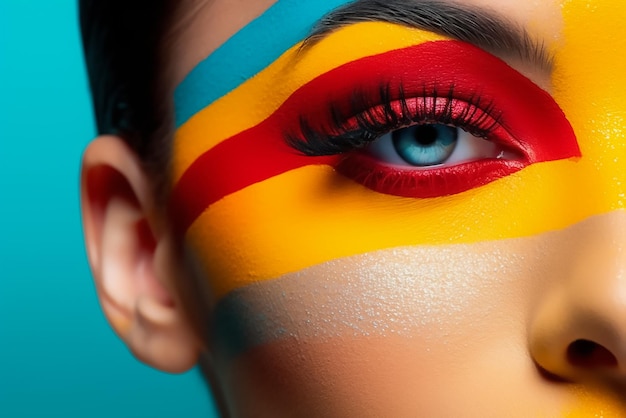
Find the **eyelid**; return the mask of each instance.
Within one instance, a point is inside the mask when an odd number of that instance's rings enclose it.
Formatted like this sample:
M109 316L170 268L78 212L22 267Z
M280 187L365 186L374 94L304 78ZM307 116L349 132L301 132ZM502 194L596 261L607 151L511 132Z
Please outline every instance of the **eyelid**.
M306 104L302 104L299 115L292 118L297 121L304 118L310 127L321 132L333 132L328 122L333 120L333 115L323 114L317 109L328 108L328 103L339 109L342 116L354 111L351 101L355 88L367 90L371 96L378 97L376 91L381 84L391 83L395 95L390 100L398 99L400 85L406 96L426 96L437 90L445 91L453 84L455 98L469 102L478 95L502 112L501 124L532 162L560 159L564 156L579 156L580 152L572 129L560 108L547 93L501 60L471 45L456 41L435 41L361 60L362 65L347 65L341 68L352 68L339 83L339 77L323 86L323 93L311 92ZM316 109L313 113L307 109ZM291 128L293 133L299 130Z
M332 122L345 119L344 115L356 112L350 98L355 88L368 91L371 97L383 97L376 90L386 83L393 88L388 100L397 100L400 95L426 97L448 89L453 83L455 99L472 103L477 95L485 98L485 102L494 106L504 115L500 120L500 137L525 155L529 164L537 162L580 156L580 151L572 129L564 114L550 95L501 60L471 45L457 41L435 41L361 60L362 65L355 65L342 81L349 79L350 83L329 83L325 98L333 110L331 115L320 115L319 111L312 114L306 109L311 108L318 109L324 105L312 105L310 100L302 108L303 112L300 118L300 125L308 127L309 133L317 131L318 138L334 134ZM306 135L298 140L298 130L293 130L287 141L292 144L296 142L306 143ZM364 108L380 105L381 99L376 100Z
M417 124L430 123L444 124L461 128L478 137L488 138L500 124L501 112L495 109L493 103L482 100L479 95L474 95L465 101L455 98L453 85L446 90L424 87L419 96L407 97L401 84L395 93L388 85L369 97L365 92L358 92L351 101L353 109L347 116L343 116L341 106L330 104L330 126L321 127L317 132L306 119L300 118L300 129L302 136L288 135L286 140L291 146L307 155L331 155L349 151L363 146L394 130ZM504 142L513 147L522 147L508 134Z

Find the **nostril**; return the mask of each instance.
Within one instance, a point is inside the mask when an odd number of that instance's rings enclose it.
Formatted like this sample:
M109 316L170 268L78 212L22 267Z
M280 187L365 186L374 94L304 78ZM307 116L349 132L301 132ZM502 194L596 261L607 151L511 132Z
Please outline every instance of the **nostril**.
M577 367L586 368L615 368L618 364L616 357L607 349L601 345L589 340L580 339L571 343L567 350L567 356L569 363Z

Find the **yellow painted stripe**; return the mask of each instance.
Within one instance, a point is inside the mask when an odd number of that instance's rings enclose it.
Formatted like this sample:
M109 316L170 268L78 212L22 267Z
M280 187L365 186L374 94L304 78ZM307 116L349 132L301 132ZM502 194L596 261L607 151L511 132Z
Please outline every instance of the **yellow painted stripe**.
M174 181L178 181L186 169L204 152L237 133L255 126L269 116L295 91L318 76L346 63L365 57L430 41L447 39L432 33L385 23L370 22L353 25L339 30L304 52L298 53L300 45L296 45L263 71L194 116L177 131L175 136L173 157Z
M599 188L585 178L592 164L579 161L562 160L533 165L521 171L480 188L456 195L431 199L411 199L379 194L342 177L327 166L307 166L258 183L225 198L210 207L191 227L188 236L194 248L199 251L217 295L221 296L233 289L256 282L273 278L333 259L396 246L468 243L533 235L566 227L595 214L605 213L619 207L619 201L598 198L600 194L611 194L610 190Z

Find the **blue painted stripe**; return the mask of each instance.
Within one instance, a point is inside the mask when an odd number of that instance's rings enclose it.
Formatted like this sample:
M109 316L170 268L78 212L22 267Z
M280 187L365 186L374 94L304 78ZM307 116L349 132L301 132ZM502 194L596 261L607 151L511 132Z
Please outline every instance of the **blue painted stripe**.
M348 0L314 0L310 1L294 0L279 0L262 15L243 28L207 58L198 64L176 89L174 95L176 128L179 127L201 110L236 88L268 66L290 48L305 38L316 22L329 12L340 6L352 2Z

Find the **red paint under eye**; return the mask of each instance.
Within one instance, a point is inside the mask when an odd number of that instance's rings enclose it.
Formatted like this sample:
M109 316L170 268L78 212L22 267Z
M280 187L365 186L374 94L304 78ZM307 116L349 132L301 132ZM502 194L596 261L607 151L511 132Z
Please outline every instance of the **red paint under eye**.
M382 165L367 155L360 153L344 160L338 166L339 172L371 189L382 193L400 196L425 198L449 195L484 185L523 169L527 164L521 161L496 159L482 160L444 167L439 167L426 170L412 170Z
M417 197L430 197L458 193L493 181L534 163L581 156L572 128L551 96L499 59L471 45L455 41L436 41L397 50L348 63L316 78L296 91L268 118L256 126L223 141L203 154L188 168L175 188L172 197L172 214L180 232L184 232L209 205L226 196L253 184L306 165L331 165L354 180L383 193ZM389 103L447 96L450 91L456 103L468 103L468 109L477 109L488 115L497 113L497 124L490 128L488 138L512 151L521 158L515 160L487 159L444 168L434 168L423 173L412 173L378 165L366 156L357 154L333 155L332 137L342 136L335 126L349 126L349 118L376 106L383 106L381 86L388 90L385 99ZM298 152L287 143L304 143L303 120L317 137L317 142L326 142L331 145L325 156L309 156ZM354 100L357 91L365 97L371 97L362 109L355 109ZM439 122L435 111L428 123ZM344 143L341 151L352 149ZM358 142L364 138L352 138Z

